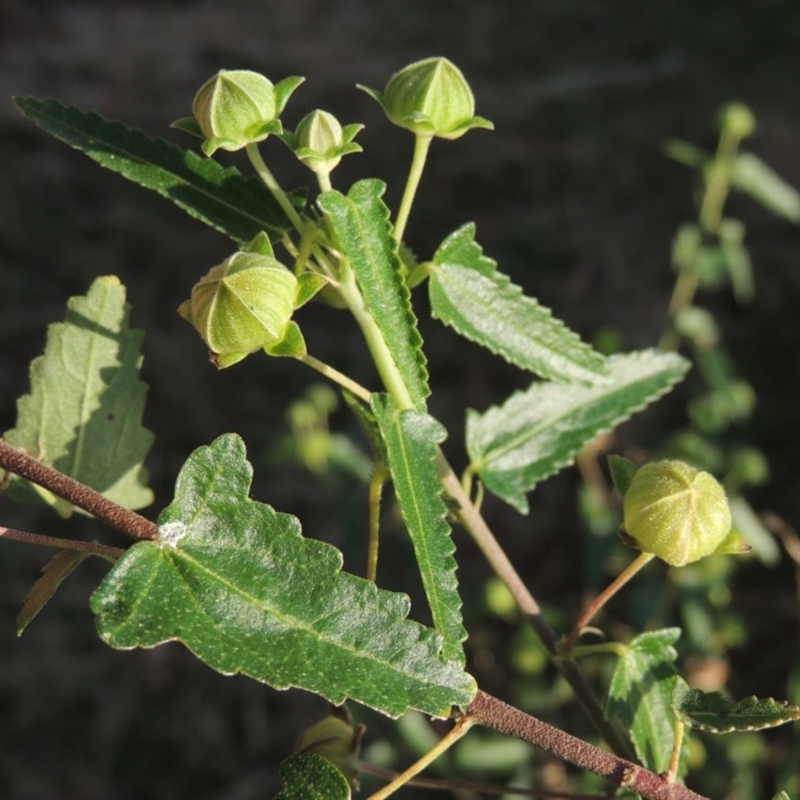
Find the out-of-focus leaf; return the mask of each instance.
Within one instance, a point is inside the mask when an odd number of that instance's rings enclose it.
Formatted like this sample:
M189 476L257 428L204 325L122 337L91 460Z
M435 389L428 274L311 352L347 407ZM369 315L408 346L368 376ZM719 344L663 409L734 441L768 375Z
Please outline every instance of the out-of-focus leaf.
M732 184L738 189L746 193L770 211L794 223L800 223L800 193L787 183L764 162L753 153L745 152L737 155L732 174Z

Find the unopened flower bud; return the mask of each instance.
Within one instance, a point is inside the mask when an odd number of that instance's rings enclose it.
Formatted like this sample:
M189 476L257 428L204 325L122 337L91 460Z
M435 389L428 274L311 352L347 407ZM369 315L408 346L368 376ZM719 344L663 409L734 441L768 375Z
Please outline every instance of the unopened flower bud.
M265 77L255 72L246 70L221 70L198 90L193 103L193 113L196 121L205 138L202 149L209 156L219 148L231 151L242 149L249 144L264 140L271 134L281 134L282 128L279 118L290 95L304 79L298 77L288 78L275 85Z
M756 125L755 117L749 107L742 103L729 103L722 109L721 116L721 125L737 138L742 139L751 136L755 129Z
M193 325L210 349L214 363L221 367L228 367L253 352L276 345L286 334L295 306L297 279L294 274L274 258L256 253L238 252L210 270L193 288L191 298L179 307L178 312Z
M362 151L360 145L353 143L353 139L364 126L360 124L353 124L342 127L337 118L328 112L320 110L315 110L303 118L293 134L285 134L283 138L302 162L316 173L330 173L339 163L343 155Z
M474 115L475 105L473 93L463 74L452 62L442 57L433 57L411 64L392 76L383 93L361 86L364 90L380 103L388 117L394 124L408 129L420 136L434 136L450 139L458 138L472 128L478 127L492 129L493 125L490 121Z
M652 553L673 566L682 566L716 552L731 532L731 514L724 488L712 475L678 460L666 460L647 464L636 471L623 497L624 531L643 552Z

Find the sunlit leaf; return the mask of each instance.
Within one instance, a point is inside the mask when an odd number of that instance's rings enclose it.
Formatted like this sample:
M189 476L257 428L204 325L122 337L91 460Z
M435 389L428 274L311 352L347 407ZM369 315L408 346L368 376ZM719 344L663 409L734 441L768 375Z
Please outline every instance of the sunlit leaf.
M66 321L49 326L45 353L31 363L31 392L18 400L17 426L3 436L8 443L24 449L48 465L95 489L117 503L132 510L152 503L152 493L147 486L147 473L142 465L154 436L141 425L147 387L139 378L143 332L128 327L129 307L125 301L125 289L116 277L106 276L95 280L86 296L73 297L69 300ZM30 485L22 479L11 476L12 487L27 497L35 490L65 516L72 512L70 504Z
M412 707L437 716L448 716L452 706L469 704L476 691L474 680L455 663L443 660L441 635L408 619L409 603L407 596L378 589L373 583L341 571L342 555L332 545L302 537L298 519L248 498L252 475L241 438L229 433L193 453L179 473L174 502L159 515L159 540L136 544L121 558L91 599L100 635L107 643L116 648L151 647L169 640L180 640L206 663L223 674L243 673L279 689L295 686L314 692L337 704L349 697L394 717Z
M608 359L609 379L607 383L591 386L550 382L536 382L529 389L514 394L501 406L491 408L483 414L470 410L467 417L467 446L472 462L472 469L478 473L487 488L523 513L527 513L528 505L525 495L540 481L572 462L579 451L599 434L608 431L669 390L687 371L689 363L677 355L652 351L642 351Z
M676 672L674 664L678 654L673 646L680 636L680 628L668 628L639 635L625 646L617 661L610 685L607 707L607 716L618 723L629 732L638 756L644 766L656 772L664 772L669 766L675 738L672 705L672 682Z
M412 539L421 576L431 610L434 625L444 638L443 653L445 657L463 665L464 657L462 643L466 637L461 615L461 603L456 575L456 562L453 555L455 549L435 463L438 445L446 436L446 430L429 415L413 410L400 412L389 395L374 395L372 404L388 453L388 463L400 508Z
M409 291L403 279L403 267L389 220L389 210L381 199L386 187L379 179L362 180L352 186L347 196L335 191L324 192L318 200L319 206L327 215L339 246L351 265L364 300L388 347L414 404L421 407L430 393L426 364L416 318L411 307Z
M758 730L773 727L800 719L800 707L770 698L763 699L752 696L739 701L731 700L720 692L707 692L697 689L692 689L679 677L675 677L672 695L672 706L679 719L687 725L708 732L721 734L734 732Z
M508 277L497 271L495 262L485 256L474 239L475 227L471 222L457 230L444 241L434 256L430 272L429 290L432 314L463 336L480 344L513 364L546 378L587 383L600 382L607 372L605 358L582 340L534 299L523 294L522 289L512 283Z
M15 103L22 113L43 129L106 167L170 200L192 216L221 231L240 244L246 244L264 229L279 234L289 229L291 224L275 199L257 178L244 178L236 168L224 168L217 162L191 151L184 150L161 139L153 139L143 132L116 121L109 121L96 113L64 105L54 99L15 98ZM302 208L303 199L292 198Z

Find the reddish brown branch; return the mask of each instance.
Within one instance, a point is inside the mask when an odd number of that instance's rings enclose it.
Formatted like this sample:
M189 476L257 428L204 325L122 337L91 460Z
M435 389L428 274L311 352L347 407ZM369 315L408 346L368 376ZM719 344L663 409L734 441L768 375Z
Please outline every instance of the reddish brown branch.
M572 764L589 770L607 779L619 787L627 789L651 800L709 800L684 786L668 782L658 775L543 722L479 690L476 697L467 709L467 715L473 717L476 722L533 744Z
M96 517L116 529L135 539L150 540L157 538L158 529L154 522L109 500L96 491L74 479L40 462L22 450L11 446L0 438L0 467L28 480L46 489Z
M73 551L86 552L96 555L116 559L120 558L126 552L124 549L101 544L100 543L66 539L48 536L9 528L0 525L0 537L35 545Z

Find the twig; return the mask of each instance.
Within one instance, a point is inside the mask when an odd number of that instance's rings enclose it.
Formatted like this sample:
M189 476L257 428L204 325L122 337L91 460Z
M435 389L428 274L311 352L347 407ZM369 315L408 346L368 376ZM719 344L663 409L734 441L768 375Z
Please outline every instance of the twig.
M135 539L144 540L155 540L158 535L158 527L152 521L109 500L93 489L66 475L42 463L22 450L14 447L0 438L0 467L28 480L48 490L59 497L88 512L117 530Z
M635 764L594 746L544 722L480 690L465 714L476 722L535 745L574 765L587 769L605 778L621 788L627 789L649 800L709 800L684 786L669 782L662 777Z
M35 545L73 551L86 552L100 556L106 556L116 560L126 553L124 549L101 544L100 543L66 539L48 536L9 528L0 525L0 537Z

